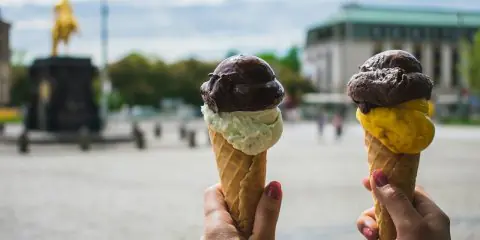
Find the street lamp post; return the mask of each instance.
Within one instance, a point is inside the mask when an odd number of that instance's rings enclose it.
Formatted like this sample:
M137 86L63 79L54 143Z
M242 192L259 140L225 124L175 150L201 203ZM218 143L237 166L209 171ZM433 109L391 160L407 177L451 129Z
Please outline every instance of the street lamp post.
M100 78L102 91L101 92L101 103L100 101L101 116L105 127L107 121L108 115L108 95L111 90L111 84L109 79L108 68L108 17L109 13L108 4L107 0L101 0L101 22L100 26L101 44L101 69Z

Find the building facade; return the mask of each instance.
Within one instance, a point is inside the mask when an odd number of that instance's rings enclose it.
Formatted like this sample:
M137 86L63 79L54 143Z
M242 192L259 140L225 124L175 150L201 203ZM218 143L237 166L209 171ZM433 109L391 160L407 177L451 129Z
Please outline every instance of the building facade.
M333 93L344 93L346 84L351 76L357 72L359 67L366 59L375 54L390 49L401 49L410 52L420 60L423 66L423 72L432 77L435 83L435 93L440 94L446 94L458 92L465 85L458 70L462 60L459 49L462 40L472 40L480 25L480 12L468 12L464 11L405 8L386 8L355 4L346 4L336 14L322 24L310 29L307 34L305 53L305 60L314 70L312 81L320 92Z
M10 100L10 96L11 74L10 57L11 53L9 40L10 24L2 20L1 11L0 13L0 106L9 104Z

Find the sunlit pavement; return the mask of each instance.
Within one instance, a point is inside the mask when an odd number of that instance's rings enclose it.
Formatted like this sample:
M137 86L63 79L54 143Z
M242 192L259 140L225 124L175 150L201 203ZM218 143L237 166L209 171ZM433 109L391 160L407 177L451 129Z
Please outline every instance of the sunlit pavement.
M165 134L159 141L152 137L153 127L149 124L143 124L144 129L150 134L148 150L138 151L132 143L112 146L94 146L90 153L81 153L77 146L32 146L31 155L19 156L14 146L0 146L0 239L25 240L102 240L199 239L202 231L202 213L203 190L217 181L216 169L211 150L206 144L205 129L200 127L198 139L199 148L192 150L179 140L178 124L168 123L163 125ZM269 153L268 179L283 182L284 201L278 229L278 239L362 239L356 230L355 221L359 213L371 205L371 197L359 182L367 173L366 154L363 147L362 129L355 125L347 127L344 138L338 142L333 140L333 130L327 126L324 138L320 139L313 124L302 123L286 125L284 137ZM480 173L480 129L461 127L438 127L436 141L423 155L418 180L451 217L453 239L468 240L480 239ZM113 132L129 131L129 125L113 125ZM13 133L18 130L14 127L8 130Z

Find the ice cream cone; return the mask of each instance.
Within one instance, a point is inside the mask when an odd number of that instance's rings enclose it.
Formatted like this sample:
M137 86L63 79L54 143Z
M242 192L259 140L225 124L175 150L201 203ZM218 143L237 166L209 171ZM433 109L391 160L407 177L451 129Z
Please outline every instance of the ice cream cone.
M415 186L417 173L419 162L420 154L396 154L392 152L373 136L367 132L365 132L365 145L367 149L370 173L370 177L374 170L381 169L383 173L387 176L390 184L402 190L412 202ZM396 240L396 229L390 216L385 207L383 206L374 197L375 211L376 218L379 228L379 240Z
M257 206L263 192L265 184L266 172L266 151L254 156L246 154L236 149L219 133L209 129L209 133L216 160L222 188L229 212L236 224L238 229L242 232L245 237L249 237L252 233L254 219Z
M266 174L266 152L280 139L283 129L282 120L278 106L282 101L285 95L284 88L276 77L274 72L267 62L255 56L237 55L228 58L222 61L209 76L209 80L201 84L200 91L204 104L201 108L202 113L209 130L209 135L215 156L223 192L228 210L232 217L238 230L247 238L251 236L257 206L264 190Z

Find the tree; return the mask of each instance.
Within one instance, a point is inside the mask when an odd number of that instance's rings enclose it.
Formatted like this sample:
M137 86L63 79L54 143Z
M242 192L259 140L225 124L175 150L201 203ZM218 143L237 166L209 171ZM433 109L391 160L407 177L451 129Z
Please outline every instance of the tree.
M174 98L181 99L185 103L199 106L203 103L199 91L202 83L208 80L208 74L214 70L218 62L207 62L192 58L179 61L170 64L155 56L136 52L132 52L108 66L110 78L112 82L113 92L109 97L109 106L114 109L124 104L133 105L144 105L158 107L161 100L165 98ZM296 99L300 99L303 93L311 91L311 84L300 73L301 65L298 57L299 49L293 45L284 56L279 56L273 52L264 52L257 55L269 63L275 71L278 79L282 82L288 93ZM12 82L11 95L13 104L20 105L28 101L29 93L28 69L25 64L25 51L15 51L12 57ZM98 98L100 91L100 82L97 76L93 82L95 94ZM238 55L238 51L233 49L228 51L227 56Z
M159 99L159 96L155 94L155 90L151 82L153 81L151 72L152 68L150 60L139 53L132 53L117 62L109 66L109 71L113 88L117 90L127 104L132 105L138 104L141 105L151 105Z
M235 49L232 49L228 50L228 51L225 58L227 58L237 55L238 55L241 53L237 50Z
M10 101L12 105L18 106L23 104L28 101L29 93L29 82L28 69L25 64L26 60L26 51L20 50L12 50L11 61L12 65L11 70L11 80L12 80L10 88L10 94L11 98Z
M18 66L18 65L25 66L26 62L26 58L27 52L23 50L13 50L10 58L12 66L13 65Z
M301 64L299 56L299 48L296 46L292 46L288 51L286 55L280 60L283 66L287 67L297 74L299 74L301 70Z
M459 65L459 72L468 88L470 92L474 95L479 96L480 92L480 31L475 34L472 43L467 40L462 41L460 51L461 49L461 61ZM470 120L471 114L471 109L468 103L462 103L462 101L459 101L458 106L458 113L461 118L466 121Z
M14 65L13 64L11 74L12 72L12 84L10 89L11 103L11 104L15 106L19 106L28 102L29 92L30 85L29 84L28 68L26 66L20 65Z
M109 68L113 86L122 100L129 105L146 105L158 107L161 100L165 98L178 98L189 104L198 105L203 104L199 93L200 85L208 79L208 73L213 71L217 63L203 62L192 58L176 62L172 64L168 64L157 58L148 58L138 53L132 53L113 64Z
M171 65L170 66L171 75L174 80L176 88L173 94L178 97L181 97L184 101L186 103L194 105L199 106L203 103L199 91L202 83L208 80L208 74L212 72L217 64L216 62L208 63L210 62L202 62L195 59L189 59L180 61Z
M475 34L472 44L467 41L462 41L461 48L462 61L459 69L462 77L466 82L471 91L479 93L480 91L480 31Z
M279 80L283 85L287 93L291 99L294 106L301 102L304 93L306 93L314 91L314 87L312 86L311 82L304 77L300 74L301 64L299 60L298 53L298 48L294 46L290 48L286 55L282 57L277 56L274 52L265 52L257 54L257 56L265 60L271 65L275 72Z

